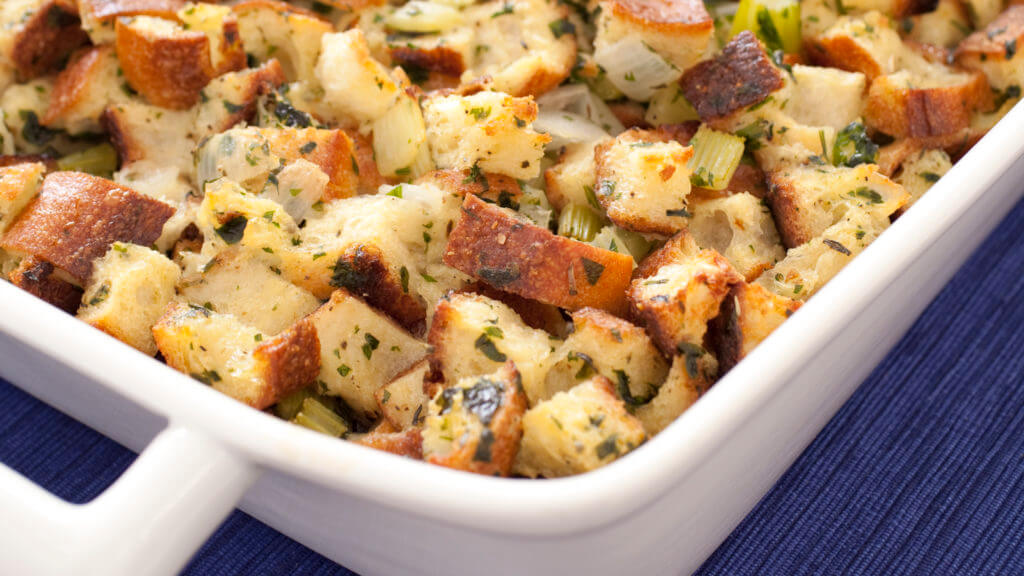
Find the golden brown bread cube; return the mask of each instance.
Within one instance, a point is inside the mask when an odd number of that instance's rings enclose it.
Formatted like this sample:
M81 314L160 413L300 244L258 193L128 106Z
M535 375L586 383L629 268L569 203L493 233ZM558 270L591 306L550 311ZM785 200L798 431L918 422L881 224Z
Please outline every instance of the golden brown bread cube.
M123 94L121 80L117 75L120 69L113 45L103 45L80 51L57 77L48 107L42 119L42 124L53 127L62 128L73 134L98 131L100 118L105 108L116 99L128 97Z
M314 69L321 46L321 37L334 31L334 26L315 14L288 3L271 0L248 0L234 5L232 9L238 23L238 29L245 52L261 62L274 58L280 61L285 75L289 81L314 80Z
M690 407L713 385L718 372L716 359L712 355L706 352L696 350L691 353L675 356L665 381L658 390L656 396L647 403L635 409L634 414L642 423L648 436L652 437L659 433Z
M604 309L620 315L626 311L625 290L632 272L633 261L630 256L605 250L553 234L549 231L520 220L502 208L487 203L474 196L468 196L463 205L463 217L452 232L444 258L445 263L499 289L572 310L589 306Z
M942 144L951 139L961 139L964 131L968 129L973 111L984 108L989 101L990 95L986 77L981 72L967 73L947 70L929 77L909 71L900 71L895 73L878 77L872 83L869 89L864 112L865 123L868 127L897 138L907 137Z
M707 336L709 348L715 353L722 374L728 372L801 306L801 302L771 293L760 284L736 284L721 305L719 315L710 322Z
M727 258L740 274L751 281L785 255L771 212L764 200L745 192L715 197L696 195L691 199L689 232L699 246L715 250Z
M784 84L782 73L773 63L766 53L760 41L750 31L744 31L732 38L715 58L703 61L686 71L680 81L685 97L694 107L703 121L713 124L764 100L773 92L782 88Z
M718 315L720 305L734 285L743 281L743 277L737 273L725 258L713 250L700 250L690 236L684 231L671 239L641 264L629 289L628 294L632 316L643 325L660 350L668 357L703 346L708 322Z
M42 0L26 12L22 20L13 24L14 28L11 49L9 56L11 64L15 67L19 79L25 81L58 70L65 60L76 48L88 42L88 37L82 29L78 16L78 8L73 0Z
M507 362L494 373L461 379L457 382L439 391L430 402L423 432L423 455L425 460L434 464L484 475L503 476L510 475L522 434L522 417L528 405L519 374L513 362Z
M646 44L680 70L684 70L694 65L707 52L709 42L714 31L714 23L703 2L696 0L611 0L600 3L600 14L597 25L596 49L626 37L640 37Z
M897 32L892 28L890 20L879 12L871 12L860 17L843 16L819 37L807 39L805 44L810 60L817 65L837 68L848 71L864 73L869 84L878 76L896 71L900 53L904 50L902 42Z
M395 431L374 430L356 439L355 443L378 450L420 461L423 457L423 438L419 428L410 428L405 430Z
M46 176L37 198L25 209L0 242L0 247L12 253L36 256L53 264L67 275L66 279L81 286L88 280L95 259L104 255L112 244L116 241L149 246L161 235L164 223L175 213L171 206L118 185L105 179L78 172L56 172Z
M303 319L287 330L271 338L263 338L258 330L242 323L231 315L215 313L201 306L173 302L153 328L153 335L158 348L168 365L256 409L265 409L285 396L313 383L316 379L320 363L320 348L316 329L310 319Z
M594 470L611 462L631 451L647 439L642 422L628 412L623 402L616 394L610 381L602 376L595 377L534 406L522 417L523 435L514 469L515 473L534 478L540 476L548 478L562 477Z
M1019 87L1024 78L1024 57L1017 48L1024 48L1024 5L1017 4L1009 6L983 30L977 30L960 43L955 52L956 63L968 69L982 71L988 78L989 82L994 89L1003 92L1013 85Z
M377 390L374 395L378 404L380 413L384 419L388 423L398 431L421 425L426 416L426 406L430 399L425 390L425 380L430 372L430 361L424 360L396 376L391 382Z
M0 235L4 232L14 221L25 207L36 195L42 183L46 168L45 164L38 162L26 162L0 167Z
M171 19L175 18L177 12L185 6L187 0L78 0L78 4L83 28L96 45L113 42L115 38L115 22L118 17L143 15L156 16Z
M502 174L490 173L482 173L476 174L469 170L436 170L425 174L416 180L416 184L432 184L450 194L462 197L474 195L503 207L516 209L523 194L522 188L516 179Z
M83 293L82 289L55 276L55 267L51 264L32 255L21 259L16 269L12 270L8 278L13 285L70 314L74 314L81 302Z

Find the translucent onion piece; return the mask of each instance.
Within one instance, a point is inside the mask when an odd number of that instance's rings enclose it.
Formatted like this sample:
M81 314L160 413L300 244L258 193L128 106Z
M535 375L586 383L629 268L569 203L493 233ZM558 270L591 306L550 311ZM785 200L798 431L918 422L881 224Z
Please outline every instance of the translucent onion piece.
M403 94L387 112L372 123L374 152L378 168L383 175L401 176L411 172L411 166L417 159L422 145L426 139L425 124L419 104L409 96Z
M618 88L631 99L645 102L649 100L657 89L662 88L679 79L682 72L659 55L638 38L633 37L624 39L609 45L602 46L594 55L596 62L606 71L608 79Z
M422 33L443 32L461 25L464 21L461 12L457 9L449 5L418 0L413 0L398 8L384 20L388 28L402 32L413 33Z
M545 147L550 150L556 150L568 144L600 140L608 136L606 132L587 118L580 115L565 111L550 111L541 109L533 125L535 130L549 135L552 139Z

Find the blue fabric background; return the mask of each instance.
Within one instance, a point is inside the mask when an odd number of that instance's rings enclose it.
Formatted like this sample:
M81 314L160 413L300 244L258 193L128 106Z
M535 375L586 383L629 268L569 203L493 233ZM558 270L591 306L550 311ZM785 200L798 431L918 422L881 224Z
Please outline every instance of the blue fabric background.
M781 480L701 569L701 575L897 574L1024 575L1024 203L1020 203L933 303L900 344L875 371ZM0 460L58 495L73 502L89 501L113 481L134 460L134 454L0 380ZM232 513L186 569L186 574L353 574L240 512Z

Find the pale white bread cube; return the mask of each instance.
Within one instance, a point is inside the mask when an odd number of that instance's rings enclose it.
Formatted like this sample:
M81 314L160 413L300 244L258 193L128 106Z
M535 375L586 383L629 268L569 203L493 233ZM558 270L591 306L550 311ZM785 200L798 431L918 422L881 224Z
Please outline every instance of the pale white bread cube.
M966 68L983 72L994 90L1004 92L1012 86L1016 86L1018 94L1024 79L1024 55L1019 48L1024 48L1024 5L1011 5L982 30L977 30L965 39L955 50L956 63Z
M751 281L786 255L770 210L764 201L746 192L717 197L695 197L691 199L690 208L692 215L689 222L689 231L697 244L703 248L712 249L723 255L747 281Z
M737 284L723 302L719 314L710 324L706 341L718 360L721 373L726 373L744 358L800 307L801 303L768 291L761 284Z
M92 47L78 54L57 77L53 93L42 122L49 127L63 129L71 134L94 133L100 131L101 118L105 109L113 103L125 102L130 99L125 90L116 53L111 45Z
M635 409L634 414L642 423L648 436L652 437L659 433L674 421L700 398L713 384L717 373L717 363L711 354L704 353L697 355L683 355L675 356L666 379L653 398L647 403Z
M820 235L828 228L839 221L849 209L857 207L887 218L905 205L909 198L903 187L881 174L875 164L860 164L854 167L820 165L783 166L767 173L769 192L767 200L772 209L783 241L788 248L796 247Z
M361 30L355 29L344 32L323 35L321 52L315 68L315 75L324 89L327 102L340 113L359 123L369 122L383 115L398 97L400 88L385 67L371 55Z
M274 337L264 337L259 330L241 322L232 315L215 313L201 306L172 302L153 328L153 334L158 348L168 365L256 409L265 409L287 395L313 383L319 370L320 354L316 329L307 318Z
M880 12L873 11L861 16L842 16L822 34L807 41L807 47L812 61L817 65L834 67L844 70L864 73L869 83L878 76L895 72L900 68L901 56L906 49L899 35L892 25L890 19Z
M690 180L691 170L688 163L693 154L693 148L672 140L667 140L646 131L632 129L621 134L613 140L603 142L595 147L595 168L596 186L593 193L611 221L620 227L637 232L669 236L687 226L687 199L691 187Z
M938 0L934 10L906 18L901 22L901 26L905 31L905 37L914 42L953 49L970 33L972 27L966 3L956 0Z
M381 416L398 430L403 430L413 427L422 425L427 415L427 403L431 400L424 390L426 377L430 374L429 361L423 360L397 376L390 382L378 389L375 393Z
M594 470L609 463L631 451L647 439L642 422L627 411L624 403L615 393L613 385L604 377L596 376L566 392L561 392L528 410L522 419L523 435L514 468L515 473L532 478L541 477L551 478L568 476Z
M319 339L321 362L318 379L322 391L327 394L339 396L356 412L371 421L375 420L380 411L375 394L379 389L425 358L429 349L426 343L417 339L389 318L344 290L337 290L332 294L331 299L308 318L315 327Z
M316 67L324 36L334 32L334 27L329 22L292 8L289 4L264 0L251 0L235 5L232 10L237 20L239 33L246 52L262 62L274 58L279 60L289 82L314 80Z
M785 109L797 122L811 126L829 126L838 130L857 120L861 115L864 104L864 93L866 89L866 77L860 72L848 72L834 68L816 67L797 64L792 67L794 85L789 103Z
M93 272L85 288L82 304L77 314L78 318L148 355L156 355L157 347L152 332L152 327L162 316L168 304L175 297L175 286L181 271L176 265L162 254L151 249L132 244L114 243L106 254L94 263Z
M568 390L597 373L615 383L617 394L632 408L641 405L653 398L669 370L669 365L642 328L599 309L585 308L572 313L573 330L552 357L553 363L546 379L546 387L543 399L549 398L558 392Z
M438 391L429 404L423 431L423 458L430 463L490 476L509 476L518 451L522 430L521 419L528 406L518 373L513 362L507 362L494 373L464 378Z
M523 179L535 178L539 173L545 144L550 140L549 136L535 132L531 125L537 114L537 104L530 98L518 98L499 92L479 92L469 96L434 96L423 101L423 113L427 128L427 141L437 168L467 170L475 167L484 172L492 172Z
M905 160L898 175L895 177L895 181L903 186L910 196L904 209L908 208L921 198L940 178L952 168L952 163L950 157L945 151L938 149L930 149L921 151Z
M558 343L544 331L528 327L512 309L503 303L477 294L455 293L438 302L427 340L433 348L431 359L434 370L442 375L445 382L451 384L461 379L491 373L510 360L514 362L521 376L523 386L532 405L545 396L545 377L549 364L548 360Z
M544 171L546 196L554 208L561 210L570 204L590 204L589 198L595 197L595 147L602 141L593 141L570 144L566 146L555 164Z
M851 260L879 236L889 226L889 218L875 211L864 210L858 207L851 207L840 220L828 228L819 236L799 246L789 249L785 258L759 277L757 282L777 294L796 300L806 300L829 281Z
M209 259L231 246L243 249L264 258L267 263L276 266L281 266L294 246L294 239L298 238L299 230L295 222L281 206L273 201L248 194L238 184L222 178L206 183L203 200L197 212L196 223L204 239L202 254Z
M230 314L268 336L276 335L319 307L320 301L310 293L288 282L279 271L275 272L268 263L253 252L230 247L220 252L199 271L183 277L177 285L181 300L188 303L206 307L216 312Z

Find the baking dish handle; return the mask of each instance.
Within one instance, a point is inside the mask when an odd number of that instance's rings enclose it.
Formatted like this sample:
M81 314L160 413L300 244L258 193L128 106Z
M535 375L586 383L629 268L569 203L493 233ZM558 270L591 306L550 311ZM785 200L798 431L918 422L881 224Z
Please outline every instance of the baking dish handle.
M115 576L144 574L157 576L176 574L235 506L256 477L257 471L252 464L229 452L214 440L196 431L172 424L157 436L118 480L93 501L82 505L71 504L56 497L0 463L0 574L73 574Z

